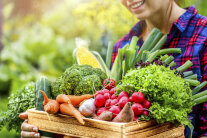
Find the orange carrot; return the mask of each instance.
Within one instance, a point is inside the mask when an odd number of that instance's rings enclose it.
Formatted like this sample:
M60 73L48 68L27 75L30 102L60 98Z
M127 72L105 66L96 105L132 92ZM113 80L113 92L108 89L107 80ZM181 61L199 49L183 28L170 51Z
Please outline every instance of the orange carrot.
M60 113L73 116L78 120L78 122L82 124L83 126L85 123L83 119L83 116L81 114L72 104L68 103L64 103L60 105Z
M56 101L60 104L65 103L71 103L71 102L68 96L64 94L60 94L56 97Z
M87 94L85 95L78 96L72 95L67 95L71 102L71 104L77 107L79 107L79 104L84 101L84 100L89 99L94 97L94 95L91 95Z
M49 113L54 114L58 112L59 110L59 104L56 100L50 99L48 99L48 98L44 91L41 91L44 97L43 106L44 104L44 110Z

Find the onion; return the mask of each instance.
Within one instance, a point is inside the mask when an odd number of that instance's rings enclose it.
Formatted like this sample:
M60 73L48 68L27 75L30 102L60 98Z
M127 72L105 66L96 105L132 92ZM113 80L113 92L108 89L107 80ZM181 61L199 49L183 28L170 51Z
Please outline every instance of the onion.
M90 116L94 116L96 109L96 108L94 104L94 99L92 98L87 100L86 100L80 105L79 109L80 113L86 117Z

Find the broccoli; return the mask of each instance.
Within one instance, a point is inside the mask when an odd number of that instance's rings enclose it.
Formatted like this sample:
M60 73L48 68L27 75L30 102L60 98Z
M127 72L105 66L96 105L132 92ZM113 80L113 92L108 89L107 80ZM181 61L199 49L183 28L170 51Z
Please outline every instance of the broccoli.
M73 65L73 66L67 69L66 70L54 83L53 81L51 85L52 89L52 97L54 98L59 94L70 94L79 95L86 94L90 94L94 93L94 90L97 89L97 90L101 89L102 85L102 81L107 78L107 75L100 69L90 67L92 66L86 65Z
M78 95L85 94L93 94L93 91L96 90L100 90L101 88L101 81L98 75L90 75L86 76L82 79L74 90L74 93Z

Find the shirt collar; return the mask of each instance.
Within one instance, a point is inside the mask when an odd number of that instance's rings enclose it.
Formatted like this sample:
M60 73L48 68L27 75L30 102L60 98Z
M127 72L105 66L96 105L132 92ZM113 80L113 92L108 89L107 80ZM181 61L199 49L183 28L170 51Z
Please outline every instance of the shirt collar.
M186 12L182 15L173 23L181 32L185 31L185 30L188 25L191 18L196 15L198 11L196 10L195 6L190 6L192 7L187 8Z

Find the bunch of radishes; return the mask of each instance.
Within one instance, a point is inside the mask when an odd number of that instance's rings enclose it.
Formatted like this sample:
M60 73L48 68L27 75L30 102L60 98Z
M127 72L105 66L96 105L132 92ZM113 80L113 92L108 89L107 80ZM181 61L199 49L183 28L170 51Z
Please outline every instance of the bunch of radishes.
M99 116L102 112L107 111L109 111L113 113L112 119L113 118L114 118L119 114L126 103L131 102L132 104L132 109L134 112L134 120L137 120L139 116L143 114L144 115L148 116L148 110L150 107L151 106L151 102L145 99L144 94L141 92L134 92L130 97L128 93L123 91L117 96L115 96L116 90L116 88L114 87L105 87L105 89L96 92L95 99L94 103L97 109L96 115Z

